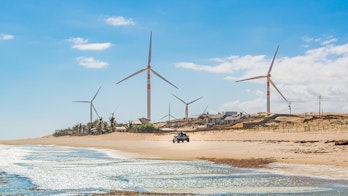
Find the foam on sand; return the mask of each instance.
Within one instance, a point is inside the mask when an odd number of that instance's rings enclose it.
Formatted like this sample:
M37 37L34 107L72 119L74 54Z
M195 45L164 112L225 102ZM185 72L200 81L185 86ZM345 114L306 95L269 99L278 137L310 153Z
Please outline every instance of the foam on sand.
M43 193L81 193L104 192L111 190L121 190L147 192L174 193L220 194L235 193L259 194L270 193L303 193L312 192L335 193L342 190L348 191L348 181L342 181L338 182L332 180L274 174L268 171L256 169L241 169L235 168L225 165L218 165L205 161L174 161L152 160L140 160L126 157L122 154L117 155L117 151L59 147L53 146L39 146L32 145L28 146L0 146L0 156L5 161L0 161L0 169L10 175L25 177L38 189L46 192Z

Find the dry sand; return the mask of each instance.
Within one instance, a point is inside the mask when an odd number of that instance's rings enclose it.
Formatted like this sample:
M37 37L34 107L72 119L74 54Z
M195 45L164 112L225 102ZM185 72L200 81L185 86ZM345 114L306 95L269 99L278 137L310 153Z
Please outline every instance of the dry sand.
M191 141L188 143L172 143L172 138L173 134L151 134L121 133L117 132L105 135L91 136L77 136L55 137L50 136L41 138L6 141L0 141L1 144L15 145L28 144L54 145L76 147L87 147L118 150L126 153L133 158L148 159L187 160L210 160L219 163L229 164L238 167L260 167L260 164L272 163L263 168L273 171L283 172L288 174L335 178L340 179L348 179L348 145L335 145L335 141L344 140L348 140L348 130L338 131L294 132L261 131L243 130L229 130L227 131L216 131L189 133Z

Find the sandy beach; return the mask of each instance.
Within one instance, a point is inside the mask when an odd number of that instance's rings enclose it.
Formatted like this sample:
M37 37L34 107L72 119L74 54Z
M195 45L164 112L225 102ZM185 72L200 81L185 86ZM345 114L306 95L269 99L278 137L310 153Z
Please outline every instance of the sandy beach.
M133 158L146 159L185 160L208 160L223 164L228 164L237 167L245 167L256 168L261 167L265 169L289 174L341 179L348 179L348 145L335 145L336 141L348 140L348 131L291 132L262 131L248 130L227 130L225 131L194 132L188 133L191 140L189 143L172 143L173 133L163 134L155 134L123 133L117 132L109 134L93 136L75 136L55 137L49 136L40 138L5 141L0 141L1 144L14 145L30 144L49 145L106 149L118 150Z

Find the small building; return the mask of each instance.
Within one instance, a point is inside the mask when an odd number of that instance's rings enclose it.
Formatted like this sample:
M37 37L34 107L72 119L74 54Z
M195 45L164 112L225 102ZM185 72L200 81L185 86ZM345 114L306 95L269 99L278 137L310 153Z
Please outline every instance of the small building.
M125 132L127 129L125 127L121 126L119 127L115 127L115 130L119 132Z
M208 117L208 123L219 124L223 124L224 122L224 114L220 113L216 114L209 114Z
M233 125L240 122L241 118L241 116L237 114L233 114L235 115L227 116L225 117L224 120L226 124Z
M147 124L151 121L149 119L145 118L139 118L139 119L132 121L133 126L134 125L138 125Z
M238 115L238 112L234 111L229 111L225 112L225 115L228 116L233 116Z
M142 123L143 124L149 124L150 122L150 120L146 118L141 118L139 119Z

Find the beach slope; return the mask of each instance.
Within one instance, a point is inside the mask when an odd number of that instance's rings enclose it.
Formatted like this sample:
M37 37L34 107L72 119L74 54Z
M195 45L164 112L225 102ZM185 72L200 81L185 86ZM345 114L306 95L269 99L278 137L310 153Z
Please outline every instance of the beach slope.
M216 131L188 133L190 137L190 143L172 143L173 134L155 134L123 133L117 132L103 135L73 136L56 137L50 136L39 138L5 141L0 141L0 144L13 145L52 145L91 148L108 149L117 150L127 154L133 158L146 159L187 160L209 160L217 163L228 164L237 167L248 167L253 168L262 167L270 169L298 175L309 175L323 177L327 177L348 179L348 145L338 145L340 141L348 141L348 131L325 131L303 132L277 132L273 131L227 130L225 131ZM263 165L263 164L273 163L267 166Z

